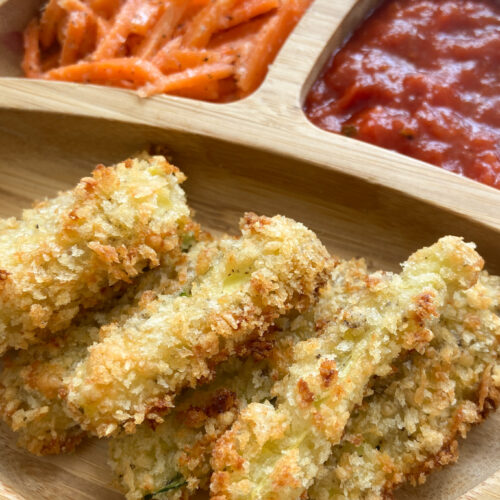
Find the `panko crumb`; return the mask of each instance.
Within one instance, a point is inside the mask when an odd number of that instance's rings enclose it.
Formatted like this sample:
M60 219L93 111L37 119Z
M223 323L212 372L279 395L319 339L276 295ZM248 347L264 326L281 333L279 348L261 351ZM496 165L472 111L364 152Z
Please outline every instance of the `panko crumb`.
M80 310L94 307L123 290L123 284L128 283L146 268L158 265L161 255L178 251L185 227L190 224L190 214L181 184L186 177L162 157L144 157L127 160L112 167L97 166L90 177L83 178L73 190L61 193L56 198L38 203L33 209L25 210L21 219L12 218L0 221L0 354L9 347L26 348L46 332L53 333L67 328Z
M453 462L458 458L457 436L465 437L470 425L479 423L500 404L500 380L492 376L500 367L500 278L483 272L477 284L468 290L455 293L450 304L444 307L439 324L433 329L434 337L423 353L412 352L399 358L393 365L391 376L375 379L361 406L354 411L340 444L334 448L331 456L322 469L314 485L307 493L312 500L368 499L372 500L390 498L394 489L406 481L414 485L422 484L433 470Z
M160 424L163 415L174 406L174 398L184 387L195 387L210 378L216 365L238 352L246 342L262 335L278 317L293 309L305 310L314 302L319 288L325 283L332 260L316 236L301 224L281 216L270 218L247 213L240 222L242 238L223 238L217 242L218 249L206 274L196 280L189 295L178 297L160 296L149 304L147 311L132 315L123 325L107 327L101 330L100 341L89 349L89 356L76 367L75 372L68 380L69 393L67 400L73 416L85 429L100 436L112 436L122 428L131 434L145 419Z
M65 404L67 389L63 380L70 375L78 363L88 355L88 347L99 340L100 327L111 324L121 324L134 312L140 312L159 294L179 294L188 290L196 274L195 270L199 253L206 248L205 243L197 243L186 253L181 253L174 259L164 256L159 266L142 274L133 281L122 296L114 298L98 309L82 313L72 326L47 341L19 351L9 351L3 359L3 369L0 373L0 416L18 435L18 445L37 455L58 454L73 451L86 434L70 415Z
M484 263L473 247L458 238L449 236L439 240L435 245L418 251L404 264L402 274L386 278L376 274L372 290L338 316L335 309L317 319L324 325L321 335L296 344L286 376L273 387L276 403L252 403L242 411L230 430L223 434L214 447L212 463L214 468L210 488L213 499L222 500L252 498L261 500L298 499L306 495L321 467L341 438L350 414L361 401L366 387L373 375L383 376L390 373L392 363L402 350L416 349L421 353L432 337L432 329L437 323L443 309L456 292L474 286Z
M109 441L109 463L115 474L117 484L129 500L140 500L146 495L155 493L173 482L178 486L167 491L153 495L156 500L175 500L192 496L199 490L207 490L212 470L210 463L215 442L232 424L242 409L252 402L261 402L271 398L271 389L275 381L286 373L295 344L319 333L311 309L301 314L294 312L278 319L270 330L261 338L249 345L250 355L248 359L232 358L221 365L214 380L209 384L195 390L190 389L180 396L176 407L161 425L139 426L135 434L120 436ZM336 308L341 309L353 300L354 296L363 292L369 281L364 260L354 260L338 263L329 277L329 288Z

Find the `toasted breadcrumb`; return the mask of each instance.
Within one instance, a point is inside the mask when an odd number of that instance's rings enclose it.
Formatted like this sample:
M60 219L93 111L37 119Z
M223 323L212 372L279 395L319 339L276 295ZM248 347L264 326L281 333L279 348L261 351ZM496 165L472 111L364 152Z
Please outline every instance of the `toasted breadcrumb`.
M321 471L318 479L309 491L309 498L316 500L341 500L381 499L389 497L396 486L407 481L415 485L423 483L427 474L437 467L453 462L457 457L457 435L464 437L471 425L482 421L488 412L500 405L500 320L498 313L500 302L500 279L483 272L476 286L464 292L456 292L452 302L444 308L440 322L433 330L434 338L422 354L414 352L400 358L394 365L392 375L375 380L369 395L353 413L340 444L334 448L332 455Z
M37 455L55 454L73 451L86 434L72 418L66 408L65 402L66 388L63 381L72 371L78 363L88 355L88 347L99 339L99 329L104 325L112 323L121 324L133 311L140 311L159 294L177 294L188 289L196 274L195 270L197 259L201 249L206 247L200 242L187 253L180 253L175 261L171 258L164 256L160 266L142 274L134 281L120 298L114 298L101 308L81 314L73 325L45 343L31 346L27 350L9 351L3 361L4 366L0 376L0 416L19 436L18 445Z
M402 273L375 284L371 292L356 304L344 309L341 317L335 318L335 310L330 311L335 320L326 324L320 336L298 343L294 350L294 358L285 377L277 383L273 390L277 397L276 407L270 403L252 403L242 411L235 423L218 441L214 449L212 463L214 470L210 484L212 499L298 499L307 493L322 464L329 458L333 446L339 442L351 412L361 402L365 388L373 375L387 375L391 369L391 364L403 349L423 349L432 336L430 329L435 325L442 310L455 292L466 289L475 284L483 264L482 260L471 246L454 237L445 237L432 246L418 251L404 264Z
M234 358L222 364L214 381L198 390L189 390L180 397L176 407L159 426L140 426L135 434L120 436L109 443L110 463L121 489L129 500L138 500L163 488L173 479L182 477L182 485L167 492L153 495L155 499L177 499L192 495L199 489L208 489L210 475L212 471L210 463L214 443L233 422L241 410L250 403L263 401L271 398L271 388L274 382L286 372L293 347L297 342L316 335L313 315L310 310L304 314L293 313L278 320L270 333L253 345L252 357L246 360ZM330 278L330 294L337 310L344 308L368 286L369 280L364 260L343 261L334 269Z
M178 250L182 229L189 221L189 211L181 185L184 175L161 156L129 160L112 167L97 166L91 177L82 179L74 189L60 194L54 199L38 203L33 209L25 210L21 220L13 218L0 221L0 354L10 347L25 348L39 337L41 331L55 332L66 328L81 309L95 306L111 296L120 283L128 282L149 266L159 265L159 255Z
M122 325L101 329L101 341L89 349L89 357L78 365L73 376L69 378L68 404L76 420L86 429L100 436L112 436L122 427L128 432L135 432L135 426L146 420L159 423L166 412L173 407L174 396L186 387L194 387L210 378L216 365L237 352L241 345L263 334L277 318L293 309L304 310L314 301L318 290L326 281L331 262L330 256L314 234L301 224L281 216L269 218L247 213L240 223L242 234L241 239L224 238L218 242L218 250L207 273L195 282L190 295L181 297L160 296L149 304L147 310L133 315Z

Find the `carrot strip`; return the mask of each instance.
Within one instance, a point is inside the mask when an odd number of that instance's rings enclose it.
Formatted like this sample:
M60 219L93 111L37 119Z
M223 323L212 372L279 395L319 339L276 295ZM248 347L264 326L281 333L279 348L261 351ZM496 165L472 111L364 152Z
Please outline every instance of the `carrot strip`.
M151 60L152 63L158 66L161 64L165 57L168 57L168 54L172 51L180 50L182 45L182 37L176 37L165 43L165 44L155 55Z
M66 32L64 41L62 45L60 56L60 65L63 66L76 62L86 31L88 19L86 13L79 11L74 11L69 14L66 27Z
M288 2L284 2L280 8L269 20L263 28L251 52L247 52L246 57L240 59L236 69L237 79L238 85L241 90L243 95L247 95L255 90L260 84L264 78L268 70L269 65L274 59L277 53L302 14L301 10L303 5L308 5L311 0L291 0Z
M180 20L178 25L175 30L174 37L184 35L187 29L193 20L199 13L211 0L191 0L187 5L184 13Z
M227 15L237 0L214 0L199 12L192 20L183 38L184 44L188 47L196 47L201 48L206 47L211 37L217 30L218 25L222 16Z
M40 50L39 43L40 27L37 20L33 19L28 25L24 32L24 55L22 63L22 68L26 76L32 78L40 78L42 71L41 72Z
M102 38L108 30L110 26L108 22L99 15L91 8L80 0L59 0L59 4L62 8L68 12L76 11L83 12L88 16L88 26L95 24L97 27L97 36ZM85 43L87 46L95 44L95 40L92 40L92 43L86 40Z
M54 69L45 74L45 78L55 80L85 83L92 83L104 85L115 85L130 88L138 88L149 82L159 82L164 78L160 71L150 63L139 58L125 58L111 59L99 61L82 62L68 66Z
M139 95L144 97L160 93L167 93L210 83L211 81L226 78L233 74L234 70L234 66L226 63L216 63L198 66L194 68L190 68L184 71L165 76L159 81L147 84L139 90Z
M186 88L171 92L172 95L194 99L211 101L215 101L219 100L220 96L219 91L218 81L210 81L212 82L207 82L203 85L194 86L190 88Z
M269 16L264 16L266 17L254 19L247 23L241 24L226 31L215 34L206 48L212 50L226 50L231 49L236 50L240 49L244 45L252 43L266 24L268 20Z
M161 15L150 34L143 42L137 51L137 55L147 59L151 58L158 48L167 41L171 39L175 29L187 6L186 0L173 0L167 5L165 10Z
M236 7L230 15L223 16L217 27L217 31L225 30L249 21L255 17L265 14L279 7L281 1L277 0L248 0L240 6Z
M40 19L40 44L45 49L49 48L54 42L56 38L57 26L64 14L64 10L60 7L57 0L49 0L44 9Z
M90 8L99 16L101 16L105 19L110 19L114 16L121 6L122 0L86 0Z
M142 36L149 36L150 33L159 16L163 9L163 4L155 0L144 0L139 5L135 13L130 22L131 30L130 28L130 33Z
M114 57L119 48L125 41L132 28L132 21L141 0L126 0L116 17L111 27L99 43L96 49L92 55L92 60L96 61Z
M163 73L179 71L199 65L224 61L229 63L233 62L234 57L229 54L225 54L219 51L211 51L205 50L201 51L195 50L184 49L182 50L174 50L163 53L161 58L155 58L154 63Z

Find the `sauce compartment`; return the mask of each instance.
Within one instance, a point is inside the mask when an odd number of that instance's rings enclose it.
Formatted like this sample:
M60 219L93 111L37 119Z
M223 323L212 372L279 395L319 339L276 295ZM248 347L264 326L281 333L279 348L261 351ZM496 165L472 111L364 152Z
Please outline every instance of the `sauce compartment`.
M304 110L311 121L321 128L392 150L460 174L500 189L500 79L500 6L493 0L450 0L430 1L388 0L379 5L375 2L357 4L337 31L329 45L330 52L325 51L303 90Z

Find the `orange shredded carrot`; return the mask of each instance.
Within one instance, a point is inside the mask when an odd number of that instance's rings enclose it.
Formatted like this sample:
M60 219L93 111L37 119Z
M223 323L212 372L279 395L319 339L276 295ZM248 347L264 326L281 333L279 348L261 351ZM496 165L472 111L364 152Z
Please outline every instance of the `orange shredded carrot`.
M84 13L88 16L87 23L88 28L92 27L95 31L95 27L97 27L97 37L102 38L109 28L109 23L100 15L94 11L86 4L80 0L58 0L61 7L67 12L79 11ZM84 45L88 47L90 46L95 47L95 38L92 33L87 33L85 38ZM91 40L88 39L90 36Z
M259 85L266 75L269 65L272 62L280 48L299 19L300 18L299 5L298 1L304 4L309 3L313 0L291 0L282 4L281 8L273 15L269 19L261 31L251 50L247 52L246 56L239 59L238 66L236 70L239 87L244 94L248 94L254 91Z
M111 27L102 39L101 39L92 55L92 59L96 61L108 58L113 58L125 41L132 28L132 24L135 13L140 3L140 0L126 0L116 17Z
M73 63L77 61L79 52L84 39L88 20L86 13L79 11L72 11L69 15L67 21L65 38L62 45L60 56L60 65L65 66Z
M57 30L58 23L65 14L64 10L59 5L58 0L49 0L44 9L40 19L40 31L39 35L41 47L46 48L50 47L55 39Z
M105 19L110 19L115 15L119 8L123 0L87 0L88 5L89 3L89 8L99 16L101 16Z
M226 78L234 73L234 66L226 63L216 63L214 64L206 64L192 68L163 77L160 81L146 84L143 88L139 89L139 95L144 96L148 96L160 93L167 93L202 85L209 83L213 80L217 80Z
M28 25L24 33L24 55L22 63L22 68L26 76L33 78L39 78L42 72L41 68L39 40L39 34L40 28L37 20L33 19Z
M248 0L241 5L235 8L233 12L229 15L224 16L219 22L217 29L220 31L225 30L249 21L254 18L277 8L280 4L280 0Z
M224 61L228 63L233 62L234 58L230 53L225 54L220 51L214 51L204 50L200 51L196 50L183 49L181 50L173 50L163 53L161 58L155 58L154 63L163 73L170 73L175 71L179 71L199 65Z
M172 0L166 7L150 34L143 42L139 48L137 55L147 59L151 58L161 45L162 45L171 38L178 23L185 10L187 5L184 0Z
M39 17L30 22L24 33L25 51L22 66L26 76L46 79L105 85L134 89L142 96L164 93L211 101L226 102L246 96L259 86L281 46L312 0L48 0Z
M220 91L217 79L216 81L205 82L205 84L194 86L189 88L185 88L175 91L170 92L173 95L194 99L210 101L217 101L220 96Z
M183 40L186 46L191 47L196 47L201 48L206 46L214 32L217 30L221 17L228 16L237 0L214 0L199 12L193 19L184 36Z
M156 82L164 78L160 71L150 63L137 58L129 58L108 59L103 61L98 61L82 62L68 66L54 69L45 74L45 78L50 79L64 81L83 83L89 83L109 85L114 85L127 88L135 88L143 86L148 82Z

